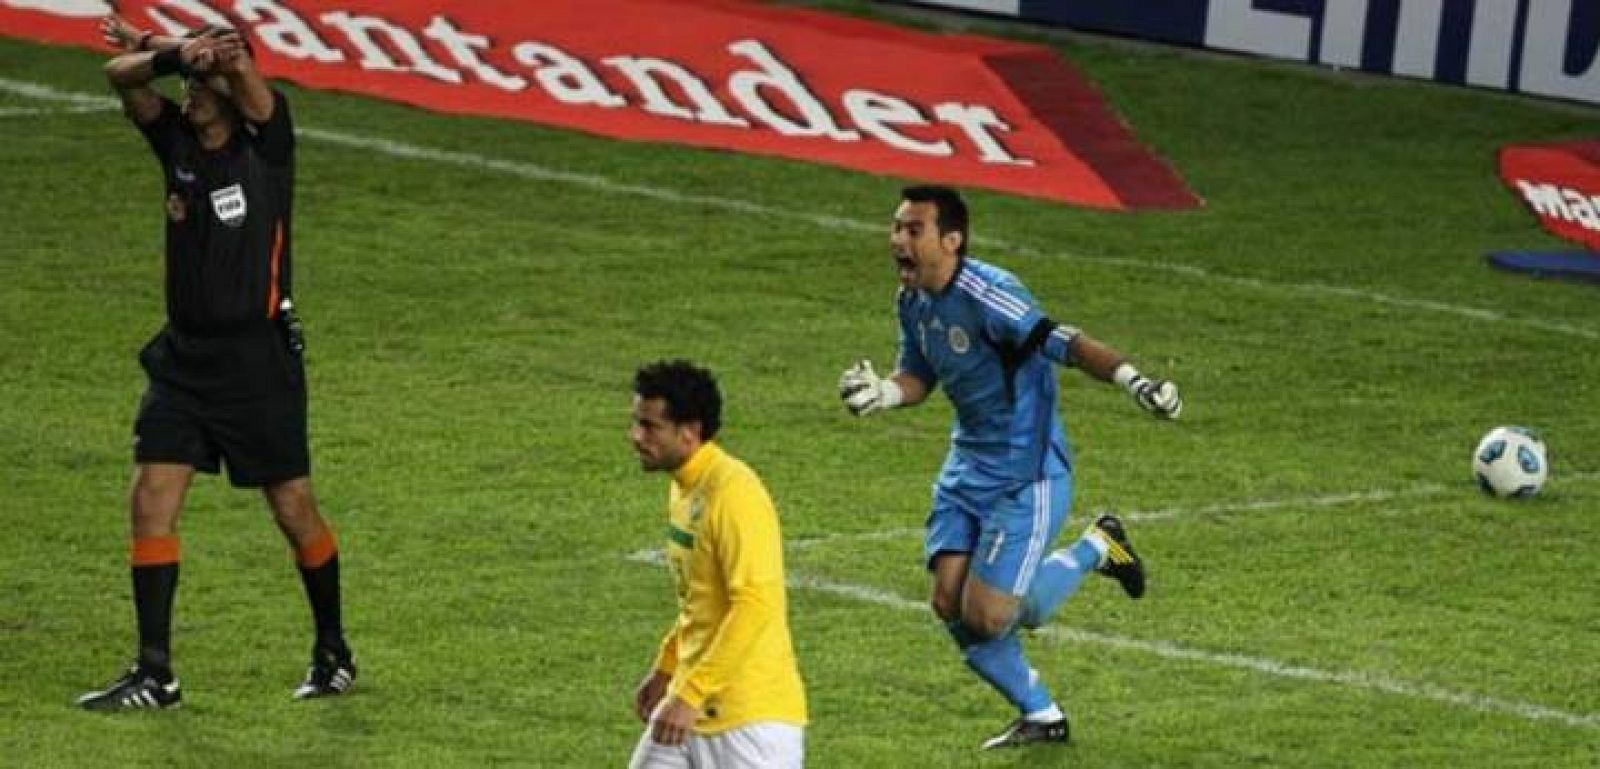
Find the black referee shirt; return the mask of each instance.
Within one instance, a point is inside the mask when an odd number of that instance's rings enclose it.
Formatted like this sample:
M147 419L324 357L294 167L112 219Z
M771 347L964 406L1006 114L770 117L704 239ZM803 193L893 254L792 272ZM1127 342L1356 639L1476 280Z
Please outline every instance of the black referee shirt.
M274 110L266 123L244 122L225 146L213 152L203 149L194 130L175 103L163 97L159 118L139 128L163 166L166 184L166 304L169 324L180 333L200 337L230 335L275 317L279 300L290 293L291 281L294 132L286 98L274 88Z

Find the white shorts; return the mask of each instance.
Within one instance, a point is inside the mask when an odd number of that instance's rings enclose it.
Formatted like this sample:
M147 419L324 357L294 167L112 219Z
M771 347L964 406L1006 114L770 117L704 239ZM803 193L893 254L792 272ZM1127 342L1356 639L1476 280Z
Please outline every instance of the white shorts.
M756 722L713 735L691 735L684 745L666 746L654 743L647 727L629 762L629 769L800 769L804 764L803 728L791 724L776 722Z

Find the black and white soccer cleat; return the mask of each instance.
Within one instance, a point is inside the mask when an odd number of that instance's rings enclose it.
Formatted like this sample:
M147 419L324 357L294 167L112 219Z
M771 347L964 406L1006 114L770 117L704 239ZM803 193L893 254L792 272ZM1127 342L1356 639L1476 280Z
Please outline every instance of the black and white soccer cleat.
M1005 730L983 743L980 749L987 750L1025 746L1035 744L1064 744L1070 742L1070 728L1067 719L1064 717L1058 720L1043 722L1019 718L1009 724Z
M305 679L295 690L293 696L298 700L341 695L348 691L356 678L357 670L352 657L347 650L342 654L321 648L313 650L313 658Z
M101 690L87 693L77 699L78 706L86 710L99 711L114 711L147 709L155 710L179 707L182 701L181 689L178 680L169 674L162 675L136 665L120 677Z
M1139 599L1145 592L1145 571L1143 562L1133 549L1121 520L1112 514L1101 514L1088 531L1106 545L1106 556L1097 571L1118 581L1130 598Z

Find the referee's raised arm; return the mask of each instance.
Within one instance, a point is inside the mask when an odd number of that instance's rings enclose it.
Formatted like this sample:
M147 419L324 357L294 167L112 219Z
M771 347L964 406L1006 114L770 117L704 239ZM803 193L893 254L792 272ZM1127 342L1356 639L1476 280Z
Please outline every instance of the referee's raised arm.
M158 39L148 33L136 33L120 17L109 16L102 21L102 33L107 42L120 46L122 52L108 61L104 67L107 80L116 91L122 103L124 114L131 120L141 125L153 122L161 113L161 96L149 85L158 77L154 60L160 50L168 50L165 46L159 49L151 47ZM163 38L159 41L166 44L175 39Z
M215 35L216 72L228 81L228 96L246 120L258 124L265 123L272 118L275 104L271 89L256 67L250 48L238 31L227 30Z

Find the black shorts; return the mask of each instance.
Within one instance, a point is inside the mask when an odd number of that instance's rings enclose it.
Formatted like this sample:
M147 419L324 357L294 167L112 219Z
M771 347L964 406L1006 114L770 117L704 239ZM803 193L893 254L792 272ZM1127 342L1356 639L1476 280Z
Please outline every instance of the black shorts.
M137 463L172 463L193 466L197 471L215 474L225 462L231 484L237 487L260 487L309 475L310 463L307 430L307 405L303 365L298 355L289 351L277 327L267 325L231 336L199 338L164 329L141 351L140 360L150 378L135 421L134 457Z

